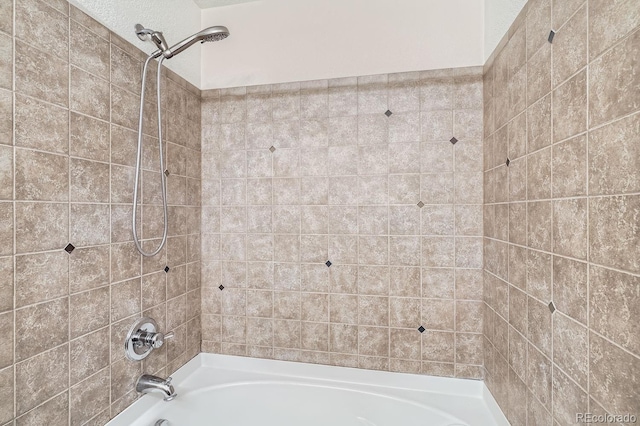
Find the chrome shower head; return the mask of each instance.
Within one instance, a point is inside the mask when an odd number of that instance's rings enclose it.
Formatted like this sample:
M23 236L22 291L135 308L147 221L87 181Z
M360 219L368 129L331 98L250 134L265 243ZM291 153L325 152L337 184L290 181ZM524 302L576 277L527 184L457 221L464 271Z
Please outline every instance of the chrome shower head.
M205 43L206 42L214 42L226 39L230 34L228 29L223 26L215 26L204 29L193 35L183 40L171 47L168 46L161 32L156 31L144 28L142 25L138 24L135 27L136 33L142 41L152 40L159 49L151 55L155 58L162 56L168 59L185 50L197 42Z
M222 26L216 26L210 27L205 29L201 31L194 36L201 38L201 43L209 42L213 42L220 41L226 39L230 35L229 31L226 27Z
M202 42L202 43L209 42L213 42L220 41L226 39L229 35L228 31L225 33L221 33L210 35L204 38Z
M163 52L163 54L167 59L185 50L198 41L202 43L209 42L214 42L226 39L230 34L228 29L223 26L214 26L202 30L199 32L183 40L170 48L168 52Z

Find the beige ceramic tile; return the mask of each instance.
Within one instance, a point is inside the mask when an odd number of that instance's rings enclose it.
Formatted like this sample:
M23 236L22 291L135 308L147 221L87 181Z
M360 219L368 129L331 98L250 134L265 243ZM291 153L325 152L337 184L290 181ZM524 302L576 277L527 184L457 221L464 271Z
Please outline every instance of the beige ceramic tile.
M583 388L587 388L589 355L588 342L588 329L580 324L562 315L558 314L554 316L553 345L553 360L559 367Z
M554 205L553 250L556 253L580 259L585 259L587 254L587 199L573 199L564 201L554 201Z
M527 240L530 247L537 249L550 251L551 246L551 241L552 225L551 221L552 217L552 209L551 202L545 201L541 201L539 202L532 202L528 203L527 208L528 221Z
M4 3L0 9L0 30L8 34L12 34L13 30L13 3Z
M541 49L536 52L529 60L527 63L527 97L529 105L535 102L551 90L551 45L547 44L544 44Z
M0 352L0 367L4 368L12 365L14 361L14 352L13 354L14 346L14 321L12 312L7 312L0 315L0 322L2 325L2 333L3 337L7 343Z
M98 118L105 120L109 118L109 104L108 100L109 88L109 82L96 77L77 68L71 66L70 89L70 108L75 111Z
M638 233L634 231L634 221L632 217L637 214L640 201L637 196L621 196L617 197L594 198L590 200L589 211L589 238L590 260L596 263L636 272L640 271L640 262L636 255L639 247L638 238Z
M40 51L19 41L16 44L15 59L16 79L15 83L16 91L26 95L32 96L64 107L68 106L69 100L68 96L69 86L69 81L68 77L69 69L67 62L51 55Z
M109 137L109 124L105 122L97 120L78 114L72 113L70 119L70 155L81 157L92 160L109 162L109 150L110 146Z
M64 204L34 203L17 203L15 208L16 234L16 251L19 253L31 252L45 250L51 250L64 248L67 244L68 230L68 206Z
M634 34L590 65L589 87L590 97L589 101L590 125L595 126L636 111L640 106L637 101L638 95L638 78L632 73L628 73L623 70L633 68L637 50L638 40L640 40L640 32L636 31Z
M552 7L553 23L553 27L557 29L561 28L569 19L585 2L585 0L571 0L567 1L554 1Z
M529 59L547 40L551 26L551 0L535 0L529 3L526 20L527 56Z
M589 190L591 194L617 194L637 191L639 183L636 161L638 157L635 152L637 145L632 142L637 138L640 115L636 114L627 118L617 121L593 131L589 137Z
M50 398L65 389L68 378L68 372L69 352L68 345L63 345L46 352L42 353L16 365L16 409L17 415L20 415Z
M578 10L562 28L558 30L553 40L553 81L554 87L562 82L586 65L587 61L587 31L588 33L587 11L586 4Z
M72 19L70 22L69 57L70 63L93 74L103 78L109 78L110 54L110 46L108 40L100 37L96 37L88 26L92 25L94 30L97 22L88 22L92 19L87 15L75 8L76 17L82 17L77 20ZM78 23L81 19L83 21Z
M73 385L95 373L95 370L109 366L109 349L108 345L102 346L96 346L89 348L83 347L79 344L82 340L71 341L70 348L70 384ZM109 341L109 327L95 331L94 337L104 339L105 343Z
M4 312L13 309L14 275L13 259L10 257L2 257L0 260L0 273L2 277L0 280L0 312Z
M69 196L69 181L68 177L69 165L68 158L61 156L23 149L16 150L15 169L16 199L21 200L46 201L67 201Z
M67 110L51 104L41 102L35 99L20 95L16 95L15 112L15 141L16 145L62 154L67 154L69 149L69 127L67 123L69 114Z
M75 386L70 389L70 424L78 425L84 423L98 413L104 407L108 405L109 397L109 388L110 374L109 369L105 369Z
M554 90L553 95L553 123L554 141L558 141L566 139L582 132L587 129L587 72L584 70L579 73Z
M76 159L71 159L69 164L70 184L70 200L78 202L109 202L109 188L110 170L108 164Z
M17 361L23 360L33 355L44 351L69 340L67 331L69 320L69 301L67 297L49 302L21 309L16 311L16 340L15 344L16 356Z
M16 306L19 307L67 295L69 279L68 271L69 263L69 255L63 251L50 252L19 256L15 257L16 271L15 282L16 296Z
M62 13L43 2L31 0L22 0L15 3L15 36L20 39L26 42L30 41L35 37L46 41L44 46L47 52L57 57L66 61L68 60L69 32L69 24L68 13Z
M102 288L71 296L70 301L70 337L73 338L108 325L109 321L109 300L110 292L107 286Z
M527 377L528 385L532 395L537 398L542 407L551 407L551 384L552 368L551 361L533 346L529 344L528 353L528 370Z
M590 323L591 328L636 354L640 352L640 342L630 327L637 322L638 312L634 301L637 296L633 289L638 287L638 278L627 274L593 266L590 273L590 293L589 297ZM609 284L616 282L616 291L610 291Z
M608 342L592 332L589 337L590 345L589 375L590 391L594 398L600 401L609 412L637 412L638 402L634 390L637 386L636 372L640 367L640 361L635 357Z
M532 105L527 111L528 141L528 151L533 152L551 144L551 97L550 93Z
M588 404L587 394L566 376L561 370L554 368L552 389L554 402L553 413L555 418L561 421L570 423L575 422L577 413L581 413L586 412Z
M640 14L632 1L628 0L617 0L612 2L608 2L601 0L589 0L589 28L590 58L593 59L610 47L631 31L640 25Z
M554 198L561 197L580 196L586 194L587 174L587 140L586 136L580 136L553 146L552 163L552 172L553 176L552 193Z
M553 287L554 303L557 309L576 320L586 324L587 320L587 264L564 258L565 257L554 257L553 262Z
M527 291L535 297L543 301L550 300L551 298L552 282L552 256L546 253L529 249L527 260Z

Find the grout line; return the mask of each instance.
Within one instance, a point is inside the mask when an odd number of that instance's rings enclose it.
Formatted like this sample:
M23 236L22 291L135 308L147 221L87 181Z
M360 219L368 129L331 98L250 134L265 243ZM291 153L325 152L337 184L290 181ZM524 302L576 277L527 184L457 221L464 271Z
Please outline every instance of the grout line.
M113 322L113 313L111 307L113 303L113 284L111 283L113 278L112 264L113 260L113 232L110 232L109 239L109 283L109 323L111 329ZM112 353L113 346L110 337L109 342L109 359L108 363L109 373L109 403L107 408L110 420L112 418L113 392L113 387L112 366L114 362L115 354ZM109 121L112 122L113 98L111 83L111 77L113 70L113 65L111 59L113 47L111 36L111 31L109 31L109 71L108 69L110 87L109 88ZM110 205L110 225L112 224L113 218L112 214L113 204L112 177L113 165L109 167ZM113 151L112 147L113 143L113 135L110 124L109 129L109 160L111 161Z
M575 77L572 76L565 80L565 83L555 85L554 83L556 72L554 63L556 54L555 50L555 46L551 44L550 51L551 81L550 122L551 145L553 145L555 138L555 124L556 122L554 113L555 109L555 91L565 84L568 86L570 81ZM551 415L552 421L555 420L554 399L555 393L553 389L553 385L555 377L554 370L555 363L554 342L554 313L550 313L550 328L549 332L550 346L550 361L551 365L550 378L551 383L550 398L550 406L549 411ZM554 228L553 224L555 220L554 206L555 202L550 201L550 251L555 251ZM554 149L550 149L549 157L549 171L550 177L549 196L553 199L553 169ZM553 291L554 283L553 262L551 267L550 292L551 303L553 303ZM553 6L556 0L552 0L550 27L553 27ZM527 204L527 213L529 210L529 204ZM527 163L531 157L527 156ZM528 240L526 245L531 245ZM582 70L576 73L577 76ZM527 237L529 234L527 227ZM554 261L552 256L551 262ZM586 83L588 87L588 79Z
M17 236L16 201L15 201L17 190L15 182L16 160L16 143L15 139L16 129L16 90L17 86L16 77L16 40L15 36L16 22L16 0L12 0L12 32L11 36L12 54L12 91L11 95L12 103L12 159L13 175L12 184L13 188L12 199L12 222L13 230L12 241L13 245L12 250L12 263L13 271L12 282L13 286L12 299L12 313L13 327L12 334L13 342L11 367L13 375L12 398L12 410L13 423L17 415L17 389L16 340L16 325L17 321L16 308L17 300L16 287L16 268Z
M597 263L583 259L575 258L570 256L530 247L526 245L518 244L506 241L499 240L492 237L485 237L486 239L510 246L512 246L540 253L551 256L569 260L579 263L583 264L587 264L590 266L595 266L604 269L617 272L635 277L640 276L639 273L626 270L602 264ZM497 277L504 281L506 281L501 278L494 272L487 270Z
M586 255L587 265L586 269L587 277L586 288L587 292L586 297L586 313L587 343L586 380L587 410L592 413L591 400L592 396L590 387L591 377L591 322L590 324L591 304L591 246L590 219L590 211L591 207L590 203L591 197L589 184L590 170L590 134L595 129L590 129L591 113L590 101L591 97L590 87L591 67L592 62L589 58L590 52L590 36L587 34L586 41L587 44L586 49L587 62L586 73L587 88L586 86L587 106L586 122L588 131L585 142L586 169L584 178L585 190L587 196L586 201L586 237L587 241L586 250ZM589 31L590 15L589 0L582 6L586 8L587 22L587 32Z

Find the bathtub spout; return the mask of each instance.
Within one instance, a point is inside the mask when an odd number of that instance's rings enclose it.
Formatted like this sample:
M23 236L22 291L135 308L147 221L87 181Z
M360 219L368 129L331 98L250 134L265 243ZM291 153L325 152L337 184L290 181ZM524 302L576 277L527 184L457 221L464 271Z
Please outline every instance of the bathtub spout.
M172 378L170 377L166 380L156 376L150 375L141 375L136 384L136 391L144 394L156 391L162 392L164 395L164 401L172 401L177 395L173 386L171 383Z

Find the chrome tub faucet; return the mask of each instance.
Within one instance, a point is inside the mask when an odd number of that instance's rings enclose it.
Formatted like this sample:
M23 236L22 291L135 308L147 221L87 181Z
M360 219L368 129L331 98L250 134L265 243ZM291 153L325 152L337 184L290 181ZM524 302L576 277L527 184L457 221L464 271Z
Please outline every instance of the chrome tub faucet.
M164 401L172 401L177 395L173 386L171 383L172 379L171 376L166 380L156 376L146 374L141 376L140 376L136 384L136 391L144 394L156 391L162 392L164 396Z

